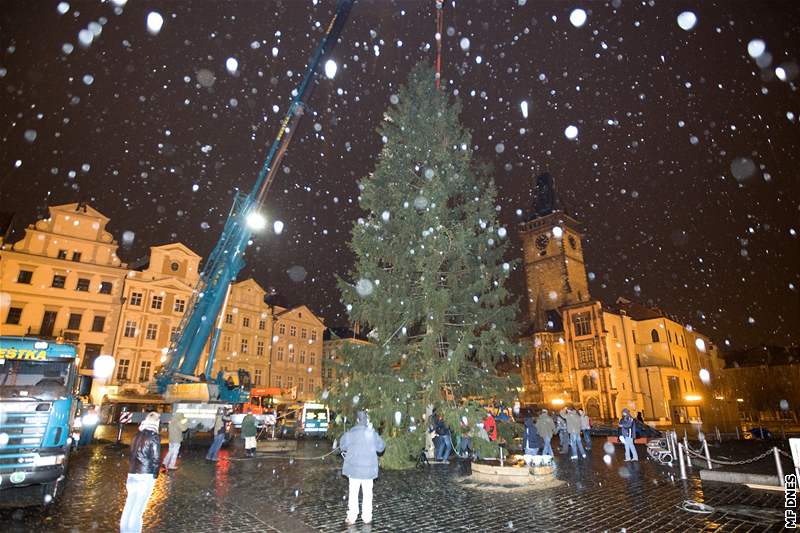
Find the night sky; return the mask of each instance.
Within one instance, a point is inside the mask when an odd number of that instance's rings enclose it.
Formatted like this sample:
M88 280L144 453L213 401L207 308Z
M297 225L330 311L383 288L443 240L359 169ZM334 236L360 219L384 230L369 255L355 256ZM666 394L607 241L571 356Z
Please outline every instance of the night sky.
M512 229L529 216L535 175L547 171L555 176L559 193L568 210L585 224L585 252L592 296L612 304L619 295L657 305L731 349L765 343L788 345L800 342L800 141L797 61L800 57L800 10L795 2L747 2L448 0L444 13L444 76L463 102L462 120L471 130L479 158L493 165L499 192L501 221ZM334 0L232 1L107 1L0 1L0 210L17 212L12 241L50 205L85 200L111 218L110 228L120 242L125 231L135 236L119 252L131 264L145 257L149 246L179 240L205 257L221 232L235 189L250 189L308 59L333 11ZM258 236L241 279L251 275L292 304L306 303L332 326L347 323L333 279L349 269L353 259L345 244L357 216L357 180L371 172L382 142L375 130L398 87L416 62L434 58L434 0L359 0L332 56L339 66L335 79L321 79L309 104L315 115L304 117L267 200L266 214L285 223L283 233ZM159 33L149 34L146 21L151 10L164 16ZM696 24L688 32L678 25L678 15L687 9L696 15ZM573 8L585 9L589 17L580 28L569 21ZM518 271L511 287L522 299L524 282ZM87 47L80 44L79 32L92 35L101 30ZM564 134L570 124L579 130L573 141ZM232 74L226 66L229 57L239 62ZM763 39L767 52L761 53L753 39ZM521 255L516 232L512 254Z

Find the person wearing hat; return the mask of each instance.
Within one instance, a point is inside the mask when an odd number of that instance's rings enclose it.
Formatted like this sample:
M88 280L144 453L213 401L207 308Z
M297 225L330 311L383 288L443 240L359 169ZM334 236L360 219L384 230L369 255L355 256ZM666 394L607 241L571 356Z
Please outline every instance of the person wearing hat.
M163 462L164 467L169 470L176 470L176 463L183 438L183 434L186 430L188 426L188 421L183 413L179 412L174 414L168 425L169 439L169 450L165 456Z
M339 447L344 456L342 474L349 478L349 493L346 525L354 525L359 513L359 490L363 491L363 505L361 514L364 524L371 524L372 518L373 480L378 477L378 461L377 454L383 452L385 448L385 443L369 422L366 412L358 411L356 425L344 434L341 438Z
M139 426L139 430L133 438L130 449L129 471L126 484L127 496L120 522L120 533L140 533L142 529L142 519L144 512L160 470L160 437L159 432L160 414L156 412L150 412Z

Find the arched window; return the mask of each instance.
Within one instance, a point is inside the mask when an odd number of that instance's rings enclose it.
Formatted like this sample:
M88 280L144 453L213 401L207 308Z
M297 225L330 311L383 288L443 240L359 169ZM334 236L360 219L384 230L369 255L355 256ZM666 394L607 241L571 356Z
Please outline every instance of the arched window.
M652 329L651 332L651 334L652 342L656 343L661 341L660 340L658 332L656 329Z
M583 376L582 383L583 381L583 390L596 390L597 386L596 381L591 375L588 374Z
M557 357L557 370L560 374L562 371L562 367L560 354L558 354Z

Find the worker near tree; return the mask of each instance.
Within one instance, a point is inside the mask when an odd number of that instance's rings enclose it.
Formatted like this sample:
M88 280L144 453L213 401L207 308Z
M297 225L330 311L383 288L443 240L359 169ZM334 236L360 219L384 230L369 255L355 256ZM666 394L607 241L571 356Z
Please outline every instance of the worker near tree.
M497 427L495 419L491 412L488 412L486 417L483 422L483 426L491 442L495 442L497 439Z
M366 412L360 410L357 414L357 424L342 436L340 442L340 449L344 457L342 472L349 480L348 507L346 521L347 526L355 524L359 513L359 490L363 491L363 503L361 513L364 524L372 523L373 480L378 477L378 460L377 455L385 450L385 443L369 422Z
M247 415L243 418L241 426L241 436L244 440L245 454L250 457L255 456L256 450L257 420L252 413L252 409L249 407L246 411Z
M188 427L188 421L183 413L178 412L174 414L168 425L169 441L169 449L163 460L164 467L169 470L176 470L176 463L183 438L184 433Z
M542 455L554 455L551 445L551 440L555 430L555 423L548 413L547 409L543 409L536 423L536 428L544 443L542 453Z
M127 496L120 522L120 533L140 533L142 529L142 518L160 470L160 437L159 432L160 414L156 412L150 412L139 426L139 430L133 438L130 449L129 470L126 484Z

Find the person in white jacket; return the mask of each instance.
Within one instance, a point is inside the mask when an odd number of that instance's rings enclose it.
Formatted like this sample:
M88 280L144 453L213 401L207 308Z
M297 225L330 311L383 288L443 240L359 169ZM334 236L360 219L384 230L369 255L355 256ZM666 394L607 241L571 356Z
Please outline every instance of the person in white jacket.
M342 474L349 478L349 492L346 525L355 525L359 512L359 491L363 491L363 505L361 514L364 524L371 524L372 517L373 480L378 477L378 460L377 455L385 450L385 443L369 422L366 412L358 411L356 425L344 434L341 438L339 447L344 456Z

